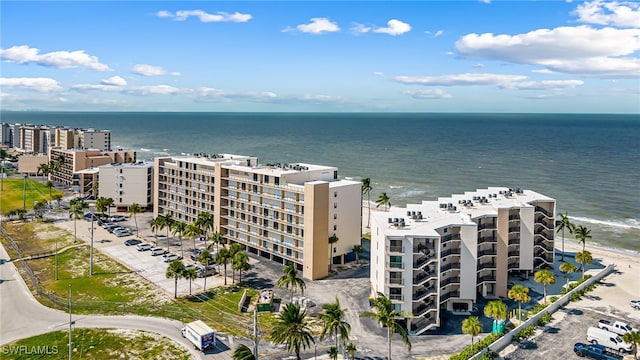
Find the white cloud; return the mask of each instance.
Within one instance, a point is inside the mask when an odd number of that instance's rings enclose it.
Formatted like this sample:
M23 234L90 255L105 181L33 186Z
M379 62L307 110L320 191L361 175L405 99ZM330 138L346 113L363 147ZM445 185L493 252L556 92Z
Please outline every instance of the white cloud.
M475 64L471 67L477 69L481 68L485 68L483 67L486 65L479 63Z
M0 86L2 87L22 89L40 92L50 92L59 91L63 89L56 80L49 78L6 78L2 77L0 80Z
M357 23L351 28L351 32L356 35L370 32L372 29L373 28L364 25L364 24Z
M398 76L394 77L395 81L405 84L432 86L448 86L471 85L497 85L510 83L516 81L521 81L526 79L528 77L521 75L511 75L484 73L464 73L462 74L458 74L435 76L412 77L408 76Z
M640 3L636 2L620 1L611 1L607 2L599 0L589 1L579 4L573 14L577 16L580 22L604 25L609 25L623 27L629 27L640 28Z
M133 66L131 71L136 74L146 76L159 76L166 75L179 76L182 75L178 72L170 72L166 70L161 67L145 64L137 64Z
M442 36L444 34L444 30L439 30L433 35L434 39L436 37Z
M448 93L441 89L423 89L425 90L409 91L404 91L403 94L409 95L415 99L423 100L428 99L451 99L452 95Z
M322 104L342 104L347 102L344 98L336 96L309 94L282 96L270 91L258 92L247 92L219 89L207 87L202 87L195 90L195 102L230 102L236 100L243 100L253 102L279 104L299 103Z
M411 26L409 24L396 19L392 19L387 22L387 27L382 27L374 29L373 32L377 33L381 33L388 34L394 36L403 34L408 32L411 30Z
M533 69L535 70L531 70L531 72L539 74L545 74L545 75L549 74L553 74L554 72L548 69Z
M126 86L127 84L126 80L123 78L119 76L114 76L112 77L107 79L101 80L101 84L105 85L116 86Z
M547 90L552 89L573 88L584 85L584 81L578 80L545 80L541 81L524 81L508 83L499 85L501 88L523 90Z
M232 14L224 12L217 12L213 14L208 13L202 10L178 10L175 14L165 10L161 10L156 13L156 16L163 18L171 18L177 21L184 21L191 17L197 17L202 23L219 22L246 22L252 19L252 15L236 12Z
M383 76L384 74L383 72L379 72L377 71L373 73L373 75L378 76Z
M337 23L331 21L327 18L321 17L323 18L310 18L311 23L297 25L295 29L290 27L284 28L283 32L299 31L300 32L314 34L319 34L333 32L339 32L340 29Z
M128 94L135 95L172 95L182 92L179 88L167 85L150 85L146 86L137 86L125 89L124 92Z
M39 53L39 49L30 47L27 45L15 46L10 48L0 50L0 58L6 61L20 63L18 64L35 63L44 66L48 66L65 69L68 68L85 68L98 71L107 71L111 70L107 65L100 63L98 57L89 55L84 50L70 51L58 51L42 54Z
M552 29L539 29L527 33L515 35L495 35L491 33L477 34L473 33L464 36L456 42L455 46L460 54L469 57L487 58L524 64L542 65L551 71L588 76L609 77L635 77L640 76L640 60L632 55L640 49L640 29L617 29L608 27L600 29L595 29L584 25L576 27L560 27Z
M486 4L491 4L491 0L479 0L479 2Z

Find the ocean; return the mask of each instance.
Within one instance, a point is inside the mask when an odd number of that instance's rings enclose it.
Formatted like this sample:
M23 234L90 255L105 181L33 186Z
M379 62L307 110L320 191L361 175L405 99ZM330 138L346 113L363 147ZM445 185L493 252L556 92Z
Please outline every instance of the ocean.
M44 125L59 125L112 130L112 146L138 150L138 159L193 153L226 153L257 156L262 163L274 162L287 163L301 162L337 166L341 178L359 180L368 176L372 182L371 201L386 191L395 207L490 186L503 186L530 189L557 199L557 211L568 213L573 222L591 229L592 243L624 250L640 251L640 115L578 114L445 114L383 113L182 113L86 112L1 112L0 121Z

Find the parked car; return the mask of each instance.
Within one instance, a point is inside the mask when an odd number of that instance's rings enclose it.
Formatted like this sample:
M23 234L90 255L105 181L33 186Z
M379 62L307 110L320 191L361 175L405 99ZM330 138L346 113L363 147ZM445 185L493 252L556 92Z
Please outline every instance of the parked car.
M166 249L156 247L151 249L150 248L150 252L151 256L155 256L162 255L167 253Z
M574 352L577 356L582 357L588 357L592 359L601 360L622 360L623 357L611 352L607 350L607 348L601 345L595 345L580 343L576 343L574 346Z
M640 310L640 300L631 300L630 302L630 306L635 309Z
M612 322L607 320L599 320L598 327L618 334L623 335L628 332L637 331L632 327L626 323L619 321Z
M113 216L108 219L109 221L113 222L117 222L126 221L127 219L127 217L126 216L118 215L117 216Z
M214 265L210 265L203 268L200 268L197 272L197 276L198 278L202 278L214 275L216 274L216 269Z
M203 250L201 249L195 249L190 256L191 260L196 261L198 257Z
M100 226L102 227L107 230L108 230L119 227L119 225L112 223L110 223L106 222L108 223L104 223Z
M200 270L200 267L199 267L194 264L185 264L185 270L187 270L192 269L192 268L196 270L196 272Z
M150 244L146 243L140 243L142 244L138 244L136 247L138 251L147 251L154 247Z
M106 230L111 233L115 233L117 231L121 230L125 230L126 228L116 225L118 226L111 227Z
M624 342L618 334L602 329L595 327L590 327L587 332L587 341L593 344L599 344L604 346L610 349L622 352L631 352L632 346L631 344Z
M181 260L182 258L182 256L178 254L170 254L170 255L165 257L164 262L169 263L176 260Z
M133 233L129 230L126 230L122 231L113 233L118 237L124 237L133 235Z
M137 239L129 239L124 242L125 246L130 246L137 245L142 243L142 241Z
M87 221L95 221L99 220L99 218L96 214L92 213L86 213L85 215L84 213L83 219Z

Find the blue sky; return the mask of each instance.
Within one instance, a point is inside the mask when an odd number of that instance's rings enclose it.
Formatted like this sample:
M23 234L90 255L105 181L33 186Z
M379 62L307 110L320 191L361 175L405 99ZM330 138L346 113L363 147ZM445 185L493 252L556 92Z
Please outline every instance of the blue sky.
M0 97L2 110L129 111L298 111L499 112L640 113L640 3L627 1L377 1L178 1L45 2L0 1Z

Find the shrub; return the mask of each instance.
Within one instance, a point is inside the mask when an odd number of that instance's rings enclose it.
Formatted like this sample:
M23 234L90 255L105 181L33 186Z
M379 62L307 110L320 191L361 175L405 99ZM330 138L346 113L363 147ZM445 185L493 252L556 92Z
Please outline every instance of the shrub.
M538 319L538 324L539 326L543 326L550 322L553 318L551 314L547 311Z
M535 333L535 327L531 325L523 329L514 337L514 341L519 342L531 336Z
M487 347L498 339L503 335L501 334L490 334L480 341L472 346L470 345L466 347L460 352L450 357L450 360L466 360L470 358L478 353ZM484 353L482 359L493 359L493 357L487 358L484 357ZM490 350L489 353L494 354Z
M558 296L551 296L549 300L550 300L551 304L552 303L556 302L559 298Z

